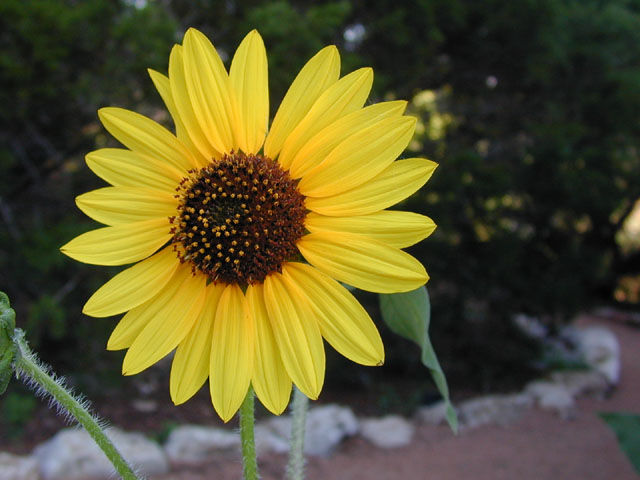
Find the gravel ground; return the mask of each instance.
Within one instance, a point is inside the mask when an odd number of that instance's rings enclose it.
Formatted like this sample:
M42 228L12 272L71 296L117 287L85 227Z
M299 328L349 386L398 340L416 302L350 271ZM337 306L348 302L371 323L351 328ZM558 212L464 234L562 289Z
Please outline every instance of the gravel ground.
M610 397L604 400L584 398L578 400L575 418L563 421L557 415L535 409L529 411L519 420L508 427L490 426L463 431L457 436L453 436L447 427L420 426L411 446L393 450L381 450L358 438L349 439L329 458L309 458L306 469L308 480L344 479L353 480L392 479L458 480L463 479L486 480L605 480L609 479L626 480L638 479L631 465L618 448L615 436L596 414L601 411L612 412L626 411L640 414L640 329L620 324L587 317L579 319L578 325L600 324L612 329L620 341L622 354L622 378L620 384ZM219 457L200 469L186 470L159 477L155 480L201 480L214 478L220 480L241 478L240 458ZM283 479L285 456L271 456L259 460L263 480Z
M363 480L392 479L459 480L463 479L484 480L628 480L640 478L619 448L614 435L597 415L598 411L640 413L640 328L614 321L585 316L578 320L578 325L601 325L611 329L619 339L622 355L622 376L618 388L606 399L583 398L578 400L575 418L565 421L554 414L536 409L529 410L522 418L507 427L489 426L463 431L455 437L446 426L419 426L411 446L382 451L361 438L350 438L329 458L309 458L306 467L308 480L332 479ZM159 410L148 414L133 414L129 402L109 402L96 408L117 425L127 425L127 429L150 431L163 419L170 418L177 423L217 424L205 391L199 400L193 401L189 408L181 410L169 405L166 412L161 401ZM64 426L64 421L43 406L33 419L21 441L11 440L0 432L0 450L24 454ZM176 471L150 480L236 480L241 478L240 458L220 455L204 466ZM263 480L279 480L283 478L286 461L285 455L270 455L258 460Z

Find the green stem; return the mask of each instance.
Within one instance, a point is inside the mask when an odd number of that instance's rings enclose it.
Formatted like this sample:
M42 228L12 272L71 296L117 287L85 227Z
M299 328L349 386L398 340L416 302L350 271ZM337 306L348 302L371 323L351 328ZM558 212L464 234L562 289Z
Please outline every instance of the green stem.
M84 427L111 462L118 473L125 480L138 480L138 478L100 426L97 420L92 416L87 407L80 402L64 388L60 381L56 381L41 365L34 354L27 346L22 330L16 328L13 340L18 349L14 365L16 372L26 377L37 388L41 388Z
M254 392L250 385L246 396L240 408L240 429L242 450L243 462L243 474L245 480L255 480L259 479L255 446L254 425L255 421L254 412Z
M293 414L291 437L289 460L287 467L287 476L288 480L303 480L304 476L304 444L306 416L309 400L297 387L294 387L294 396L292 404L292 416Z

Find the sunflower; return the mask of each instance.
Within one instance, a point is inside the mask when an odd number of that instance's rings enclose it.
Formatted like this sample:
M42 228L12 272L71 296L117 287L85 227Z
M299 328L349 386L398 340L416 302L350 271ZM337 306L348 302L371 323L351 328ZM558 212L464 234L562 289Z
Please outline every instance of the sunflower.
M385 210L422 187L437 165L432 161L416 158L396 160L413 136L416 119L403 115L407 102L391 101L365 106L374 77L371 68L362 68L340 78L340 57L334 45L324 48L307 62L291 85L268 130L269 104L266 50L259 34L254 29L241 42L227 71L211 42L200 32L191 28L170 54L168 76L148 71L174 122L176 135L145 116L120 108L102 108L98 113L103 126L127 148L103 148L85 156L90 169L111 185L79 196L76 204L86 215L107 226L80 235L62 247L62 252L78 261L99 265L132 265L111 279L90 297L82 312L96 318L125 313L108 340L108 350L128 349L121 368L126 376L139 373L175 350L170 377L170 395L176 405L191 398L208 379L213 406L224 422L235 414L251 386L267 409L279 415L288 404L293 382L310 399L317 399L324 381L325 357L323 338L342 355L362 365L382 365L385 355L379 333L366 311L340 282L372 292L389 293L413 290L429 280L425 268L402 249L427 237L436 227L428 217L408 212Z

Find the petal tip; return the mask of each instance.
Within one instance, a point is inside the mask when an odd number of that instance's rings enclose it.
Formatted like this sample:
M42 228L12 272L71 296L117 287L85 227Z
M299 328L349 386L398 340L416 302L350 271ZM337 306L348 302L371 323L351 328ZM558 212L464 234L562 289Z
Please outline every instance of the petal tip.
M221 419L224 423L228 423L233 417L235 415L236 411L224 411L220 409L218 409L214 404L214 408L216 412Z
M113 115L118 108L109 106L107 107L102 107L97 110L98 115L102 120L102 117L109 116Z
M71 258L73 258L72 253L70 250L69 245L74 241L72 240L59 248L60 252L65 255Z
M336 45L328 45L320 50L316 55L315 59L316 58L320 59L320 58L324 59L325 57L332 62L339 61L340 57L339 51Z
M189 27L186 31L184 35L184 39L185 38L188 36L196 35L202 33L194 27Z
M339 53L338 49L336 45L328 45L324 47L317 53L328 54L337 54Z
M94 159L97 155L97 151L92 151L88 153L87 153L84 158L85 158L85 162L93 161Z
M188 399L183 396L179 396L177 392L170 390L170 396L172 403L176 406L180 405L185 403Z
M106 318L115 314L111 312L105 312L104 307L100 309L100 305L96 306L92 296L85 304L82 309L82 314L90 317L97 318Z
M364 67L360 69L361 74L367 81L371 81L373 80L374 72L372 67Z

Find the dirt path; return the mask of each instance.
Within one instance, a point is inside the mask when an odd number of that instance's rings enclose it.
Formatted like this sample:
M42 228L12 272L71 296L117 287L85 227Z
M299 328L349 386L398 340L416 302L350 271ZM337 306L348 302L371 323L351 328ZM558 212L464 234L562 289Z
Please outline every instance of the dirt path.
M601 411L640 413L640 329L585 317L579 320L579 325L600 324L612 329L619 339L622 352L622 380L616 391L606 400L584 398L577 401L577 416L572 420L561 420L557 415L533 409L510 427L489 426L465 431L455 438L447 427L422 426L417 430L412 446L394 450L384 450L376 448L359 438L348 439L330 458L309 458L307 465L307 480L345 479L350 480L405 479L450 480L631 480L639 478L626 458L619 450L614 435L596 414ZM241 479L240 460L220 457L203 469L177 472L159 478L167 480ZM272 456L259 460L263 480L283 479L285 456Z

